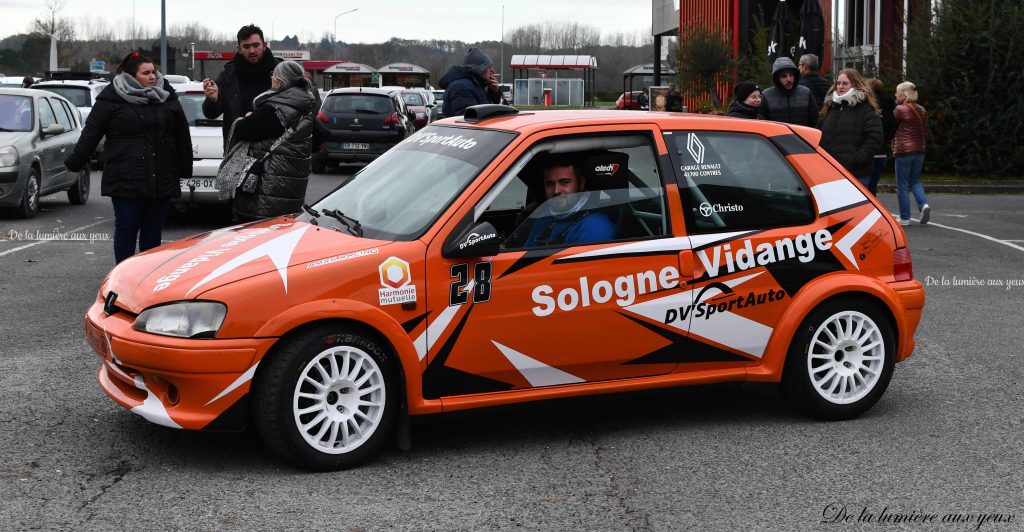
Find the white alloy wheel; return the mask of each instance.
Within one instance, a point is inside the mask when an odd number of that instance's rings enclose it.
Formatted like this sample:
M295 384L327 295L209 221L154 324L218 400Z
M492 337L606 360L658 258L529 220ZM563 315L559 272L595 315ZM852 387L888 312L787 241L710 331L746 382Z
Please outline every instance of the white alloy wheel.
M815 391L828 402L843 405L853 403L863 398L874 389L882 374L885 361L885 343L879 326L868 316L860 312L847 310L836 313L824 320L812 335L806 361L808 374Z
M326 349L315 356L302 370L293 392L292 401L292 412L297 430L307 444L318 451L329 454L349 453L364 444L377 430L385 413L386 391L384 375L379 365L366 351L352 345L343 345Z

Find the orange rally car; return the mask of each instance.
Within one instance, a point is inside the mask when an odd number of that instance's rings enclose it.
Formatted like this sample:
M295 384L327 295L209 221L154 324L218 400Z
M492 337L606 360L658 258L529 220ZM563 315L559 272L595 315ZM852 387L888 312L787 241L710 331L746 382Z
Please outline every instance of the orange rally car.
M101 359L98 383L115 402L156 424L193 430L238 430L251 418L268 447L287 460L309 469L336 470L365 460L396 431L407 442L408 416L552 398L729 381L781 382L782 391L804 412L825 419L851 418L871 407L887 388L895 363L911 355L924 301L923 285L914 280L905 235L884 208L818 146L819 131L777 123L685 114L597 111L519 113L507 106L479 106L456 118L432 124L400 144L302 213L223 229L174 242L129 259L110 271L84 321L88 340Z

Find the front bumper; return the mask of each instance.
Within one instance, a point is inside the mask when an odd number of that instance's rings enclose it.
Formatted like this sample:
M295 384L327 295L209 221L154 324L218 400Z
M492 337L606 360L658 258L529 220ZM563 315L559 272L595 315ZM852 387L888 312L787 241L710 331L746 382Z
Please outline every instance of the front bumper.
M85 317L85 329L87 341L102 361L97 376L100 386L115 402L152 422L170 427L194 430L239 430L244 427L247 404L245 400L258 363L275 342L275 338L258 338L223 340L195 340L166 337L139 332L131 328L135 317L122 311L109 315L104 312L102 301L96 301Z

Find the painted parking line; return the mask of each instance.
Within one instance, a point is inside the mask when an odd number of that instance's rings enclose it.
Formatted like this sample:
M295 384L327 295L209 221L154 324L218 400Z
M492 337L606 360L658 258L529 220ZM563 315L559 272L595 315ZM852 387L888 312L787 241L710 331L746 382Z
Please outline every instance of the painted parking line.
M1 252L0 253L0 257L39 245L58 239L52 238L48 238L35 241L28 244L24 245ZM107 217L93 223L72 229L65 233L76 233L103 223L109 221Z
M963 233L978 237L1007 246L1020 251L1024 252L1024 247L1016 244L1015 242L1024 242L1020 240L1004 240L980 233L933 222L930 222L925 225L938 227ZM919 219L911 218L912 222L919 222Z

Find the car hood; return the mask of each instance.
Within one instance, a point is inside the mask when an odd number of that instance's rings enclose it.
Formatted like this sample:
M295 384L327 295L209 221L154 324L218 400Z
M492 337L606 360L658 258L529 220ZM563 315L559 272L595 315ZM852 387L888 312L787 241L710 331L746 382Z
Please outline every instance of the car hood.
M0 148L13 145L20 141L24 137L32 132L26 132L18 131L16 132L0 132Z
M354 237L329 228L319 227L286 216L256 223L230 227L176 241L135 256L119 264L110 274L103 289L103 297L111 290L117 293L117 305L133 313L138 313L151 306L167 302L201 298L207 291L251 277L272 272L279 275L286 288L294 266L318 260L353 256L361 251L384 246L391 242Z

